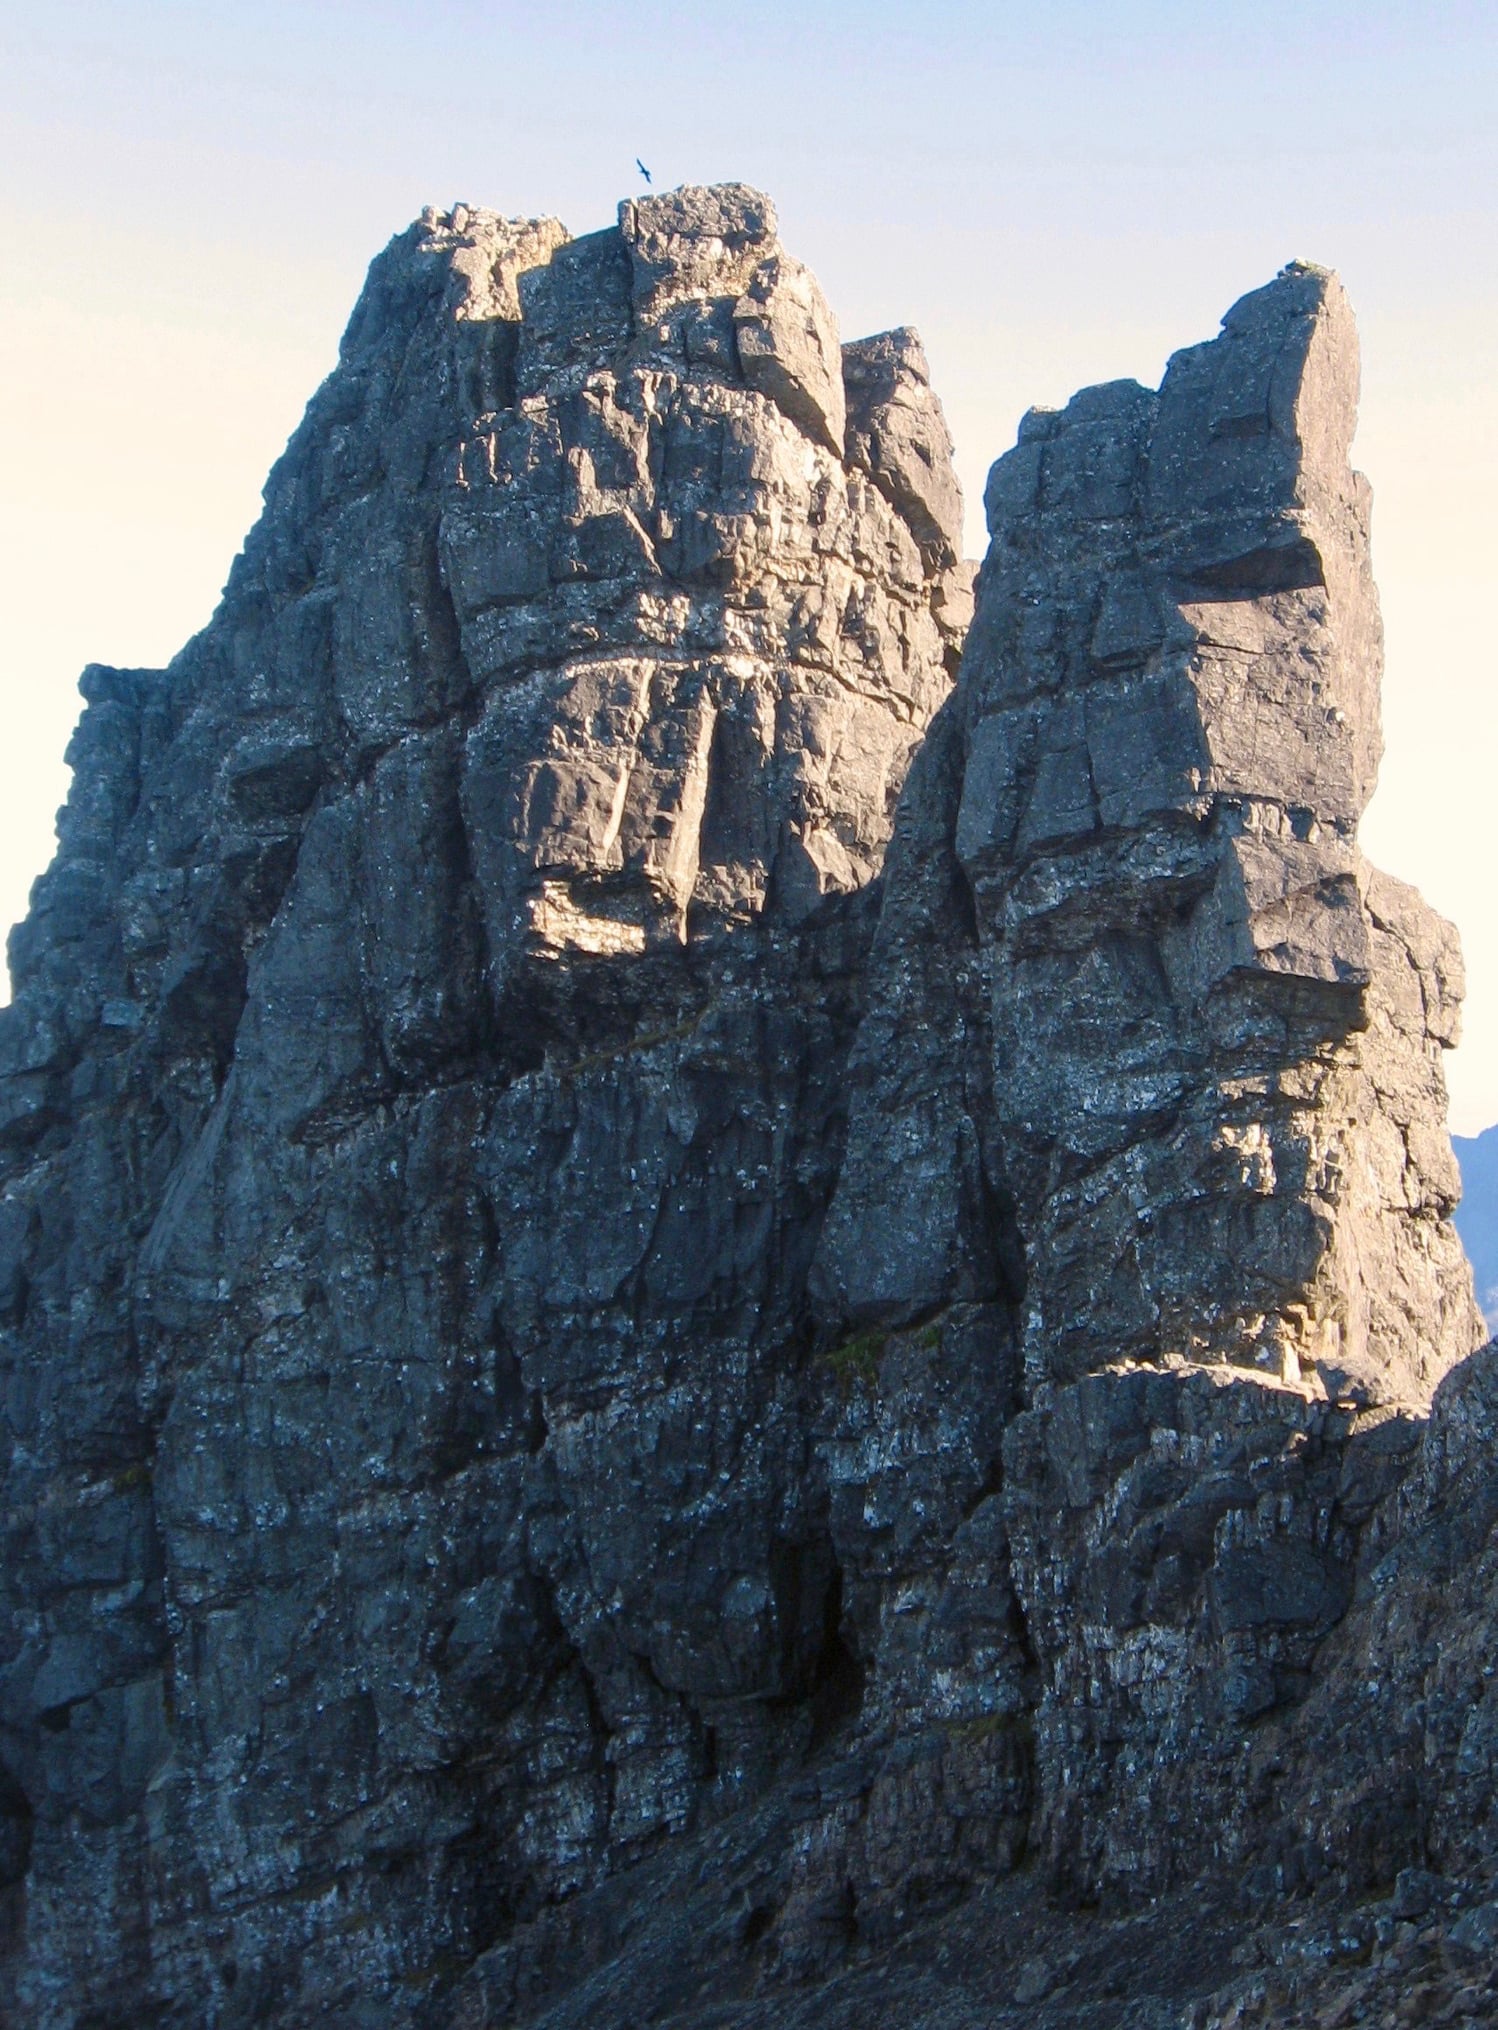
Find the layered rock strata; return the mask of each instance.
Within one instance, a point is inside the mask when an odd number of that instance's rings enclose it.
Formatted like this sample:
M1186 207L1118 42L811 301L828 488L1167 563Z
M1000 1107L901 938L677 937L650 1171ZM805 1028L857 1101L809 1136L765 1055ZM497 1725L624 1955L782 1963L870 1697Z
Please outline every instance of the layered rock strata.
M1299 267L1236 307L1214 343L1177 356L1158 395L1124 383L1029 420L988 487L993 541L955 693L970 594L948 438L913 332L847 345L760 194L731 185L646 199L590 237L465 209L426 216L381 256L212 622L166 672L89 671L59 852L11 946L16 1003L0 1020L6 1538L0 1635L0 1830L6 2008L36 2025L565 2022L865 2020L874 1968L976 1895L1043 1931L1046 1894L1117 1903L1199 1879L1315 1887L1337 1876L1314 1800L1362 1797L1367 1775L1335 1733L1359 1650L1358 1574L1447 1497L1420 1423L1434 1383L1480 1336L1458 1245L1439 1065L1461 989L1454 935L1355 851L1377 755L1378 638L1362 483L1349 472L1356 344L1336 282ZM1411 1774L1409 1803L1356 1885L1412 1858L1437 1798L1464 1866L1486 1836ZM1058 1980L982 1943L1001 1981L1041 2002ZM940 1942L900 1992L944 2006ZM1173 1993L1206 1992L1219 1966L1168 1956Z

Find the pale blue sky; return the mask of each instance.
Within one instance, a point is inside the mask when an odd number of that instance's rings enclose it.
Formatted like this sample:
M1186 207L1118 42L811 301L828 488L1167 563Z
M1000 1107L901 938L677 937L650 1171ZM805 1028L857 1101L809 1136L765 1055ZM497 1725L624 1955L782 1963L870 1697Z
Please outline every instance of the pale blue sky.
M1361 317L1366 395L1357 452L1377 494L1375 554L1389 628L1384 781L1364 835L1371 851L1460 921L1473 973L1467 1045L1450 1064L1459 1127L1498 1120L1498 924L1488 877L1498 674L1488 597L1498 536L1498 7L1473 5L1071 4L737 6L180 4L133 0L24 7L0 0L0 708L0 918L14 916L46 856L82 661L162 661L207 617L270 463L324 371L371 254L426 203L464 198L514 213L556 212L577 232L608 222L641 154L660 185L738 177L772 192L788 244L817 269L847 337L907 320L923 330L971 504L1024 407L1124 373L1156 382L1171 349L1211 334L1227 304L1297 255L1339 267Z

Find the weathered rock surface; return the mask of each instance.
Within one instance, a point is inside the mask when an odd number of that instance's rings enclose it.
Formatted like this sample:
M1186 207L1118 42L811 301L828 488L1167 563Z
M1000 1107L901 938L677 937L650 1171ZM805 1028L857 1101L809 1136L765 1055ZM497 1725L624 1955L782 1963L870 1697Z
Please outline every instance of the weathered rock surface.
M1028 1402L1005 1436L1015 1582L1046 1679L1037 1714L1038 1844L1082 1893L1165 1887L1200 1866L1204 1818L1219 1860L1240 1865L1264 1832L1243 1815L1252 1784L1245 1726L1300 1695L1321 1641L1347 1608L1361 1524L1416 1436L1407 1414L1485 1334L1449 1214L1460 1189L1445 1132L1439 1049L1452 1041L1461 967L1453 933L1411 891L1366 867L1354 837L1377 763L1380 634L1367 554L1367 486L1347 465L1357 385L1356 333L1335 277L1298 266L1230 310L1219 339L1174 356L1158 395L1127 382L1083 392L1059 415L1031 415L988 481L989 548L962 674L966 762L955 840L974 898L993 1040L992 1133L1026 1247L1023 1340ZM1283 1386L1243 1386L1242 1368Z
M1440 1067L1462 986L1454 934L1355 847L1377 757L1378 634L1363 483L1349 472L1356 340L1336 281L1299 267L1233 309L1218 340L1176 357L1159 394L1121 383L1027 422L988 485L992 545L955 691L971 597L949 441L914 332L849 344L758 193L729 185L622 205L618 228L572 241L557 223L431 212L381 256L208 629L164 672L89 671L58 855L11 944L16 1003L0 1019L0 1305L6 1540L0 1587L0 2000L19 2023L62 2025L1171 2022L1274 1940L1280 1896L1367 1900L1416 1863L1460 1875L1450 1952L1474 1951L1493 1839L1472 1675L1489 1629L1487 1367L1457 1364L1482 1337L1458 1243Z
M992 541L965 666L968 761L957 837L990 959L1000 1126L1016 1190L1034 1206L1026 1352L1034 1378L1062 1380L1130 1351L1249 1363L1293 1381L1315 1376L1333 1398L1419 1402L1476 1335L1467 1270L1446 1217L1458 1193L1431 1044L1449 1043L1461 978L1454 938L1415 896L1359 861L1354 834L1378 761L1379 624L1367 558L1367 485L1346 466L1357 392L1356 337L1342 288L1323 272L1295 267L1230 311L1219 339L1174 356L1158 396L1128 382L1083 392L1060 414L1032 413L987 486Z

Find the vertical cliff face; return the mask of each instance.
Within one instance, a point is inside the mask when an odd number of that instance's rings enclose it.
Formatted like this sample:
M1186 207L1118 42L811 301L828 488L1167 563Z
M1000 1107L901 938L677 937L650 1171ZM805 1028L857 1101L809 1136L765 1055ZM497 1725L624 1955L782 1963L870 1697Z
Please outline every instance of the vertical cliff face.
M887 372L868 372L859 347L850 415L836 325L813 277L779 247L768 201L730 186L626 204L619 229L572 243L524 278L514 403L477 419L464 441L441 540L465 664L485 702L466 738L463 792L496 989L516 988L518 1019L527 1020L550 961L651 953L762 915L794 923L827 894L856 890L877 870L911 749L949 684L943 646L954 639L960 511L946 434L912 336L886 338Z
M1003 1503L1010 1570L1039 1669L1033 1845L1085 1896L1165 1888L1213 1858L1234 1868L1274 1837L1260 1810L1248 1725L1300 1698L1321 1642L1349 1606L1362 1525L1409 1455L1430 1390L1485 1337L1449 1214L1459 1187L1445 1131L1440 1053L1455 1039L1461 960L1451 928L1357 854L1356 824L1375 781L1381 637L1368 559L1368 488L1347 464L1357 405L1357 335L1336 278L1296 266L1230 310L1218 339L1175 356L1158 394L1126 382L1083 391L1061 413L1031 413L987 484L991 537L958 687L909 780L867 974L869 1009L850 1059L850 1135L817 1266L850 1310L891 1321L958 1295L985 1259L1000 1266L1017 1305L1025 1383L1004 1439Z
M1296 267L1230 311L1219 339L1175 356L1157 396L1129 382L1083 392L1058 414L1032 414L988 483L992 545L964 678L969 751L957 838L990 955L1000 1123L1011 1173L1033 1211L1028 1346L1034 1376L1064 1379L1125 1355L1228 1360L1363 1402L1422 1402L1452 1360L1477 1342L1465 1264L1446 1220L1459 1188L1444 1135L1436 1046L1452 1042L1461 963L1447 926L1358 858L1355 832L1379 759L1380 628L1367 554L1368 490L1346 461L1356 412L1357 336L1336 278Z
M989 483L992 544L955 692L970 597L949 439L913 332L844 345L814 279L780 245L768 200L730 185L623 205L618 228L572 241L556 222L430 212L381 256L211 624L165 672L89 671L59 852L11 946L16 1003L0 1017L0 1301L7 1535L0 1599L0 1850L9 2009L41 2025L556 2020L778 2016L795 1992L1039 1853L1049 1882L1125 1898L1300 1845L1303 1870L1332 1865L1296 1816L1298 1717L1380 1501L1408 1469L1432 1386L1481 1336L1455 1237L1439 1063L1461 989L1454 935L1355 850L1377 755L1378 622L1366 558L1366 488L1346 467L1357 375L1351 321L1334 279L1292 268L1147 390L1121 383L1030 419ZM1277 1727L1283 1796L1253 1760Z
M805 1266L834 1164L858 910L798 935L822 898L856 894L878 868L910 752L949 684L965 591L949 442L911 333L854 347L846 394L836 325L812 278L779 246L768 201L735 185L625 205L619 227L573 242L555 222L429 214L376 261L331 376L280 464L214 623L164 673L90 671L59 855L13 945L15 1005L5 1017L10 1555L5 1717L27 1942L20 2001L44 2021L131 1983L198 2013L220 2005L269 2009L455 1956L801 1752L838 1649L835 1568L804 1429Z
M1206 1811L1220 1855L1244 1853L1245 1723L1299 1695L1320 1640L1347 1608L1359 1526L1412 1428L1379 1405L1419 1412L1442 1373L1485 1338L1448 1214L1459 1189L1445 1133L1440 1050L1454 1040L1461 965L1451 929L1357 854L1356 829L1378 762L1379 621L1368 561L1368 487L1346 462L1356 416L1357 336L1335 277L1295 266L1228 312L1220 338L1175 356L1157 395L1128 383L1083 392L1059 415L1031 415L989 479L990 548L963 674L968 750L956 839L976 899L994 1035L996 1127L1027 1246L1025 1352L1033 1405L1008 1434L1016 1571L1049 1680L1039 1713L1046 1843L1057 1865L1084 1885L1175 1879L1195 1844L1169 1828ZM1230 1384L1240 1367L1286 1385L1270 1392Z

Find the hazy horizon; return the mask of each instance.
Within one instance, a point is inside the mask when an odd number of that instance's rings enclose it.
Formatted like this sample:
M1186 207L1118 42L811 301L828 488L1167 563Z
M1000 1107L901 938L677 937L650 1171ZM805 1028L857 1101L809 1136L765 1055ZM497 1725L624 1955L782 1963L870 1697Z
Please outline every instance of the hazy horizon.
M906 322L920 328L957 446L972 554L980 555L982 479L1030 403L1062 403L1082 384L1132 375L1156 385L1172 350L1213 334L1228 304L1298 256L1339 268L1360 316L1365 394L1355 458L1375 487L1374 559L1386 616L1385 761L1363 846L1460 925L1470 968L1465 1045L1447 1061L1454 1128L1469 1135L1498 1119L1498 927L1485 882L1498 683L1485 594L1498 533L1492 474L1498 441L1498 148L1489 113L1498 76L1498 19L1479 7L1293 6L1059 5L1035 21L1017 7L955 5L923 24L888 4L795 11L777 1L727 23L678 6L513 8L308 5L67 4L39 16L5 5L0 188L9 254L0 300L8 372L0 386L0 670L9 738L0 759L0 927L24 911L27 886L47 861L83 663L162 664L209 616L273 461L327 369L370 258L429 201L560 216L574 233L609 224L643 157L658 187L741 178L771 193L787 245L817 272L847 338Z

